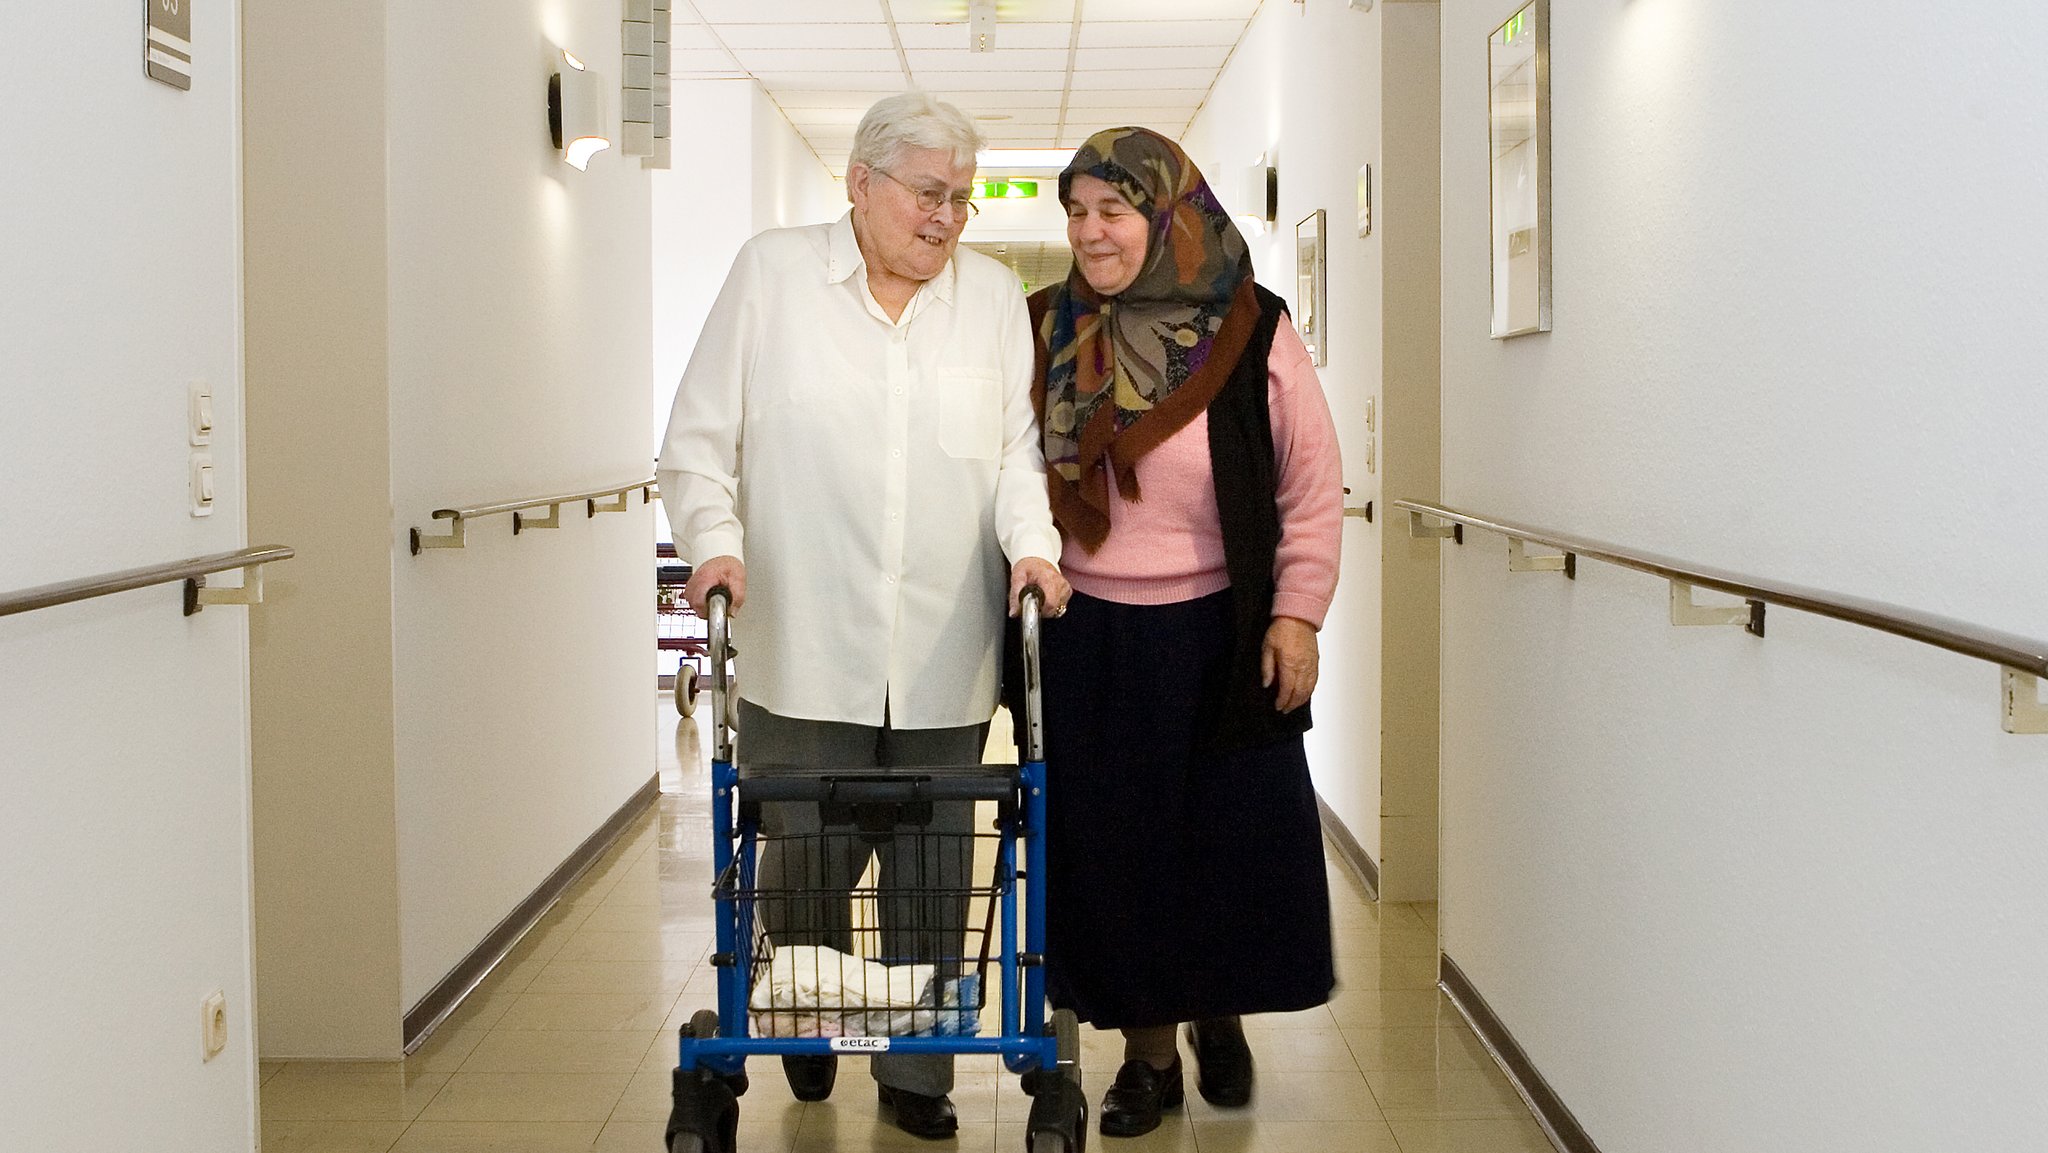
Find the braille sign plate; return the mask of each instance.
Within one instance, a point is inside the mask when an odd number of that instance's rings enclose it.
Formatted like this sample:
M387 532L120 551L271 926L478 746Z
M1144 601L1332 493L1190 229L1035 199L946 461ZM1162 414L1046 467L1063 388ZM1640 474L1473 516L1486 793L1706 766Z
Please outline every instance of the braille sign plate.
M149 77L183 90L189 90L191 83L192 51L190 5L196 0L145 0L147 11L146 70Z

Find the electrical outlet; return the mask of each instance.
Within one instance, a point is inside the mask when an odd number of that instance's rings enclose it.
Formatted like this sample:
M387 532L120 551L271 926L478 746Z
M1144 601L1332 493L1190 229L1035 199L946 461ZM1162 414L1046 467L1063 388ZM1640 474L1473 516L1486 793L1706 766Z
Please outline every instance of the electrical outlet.
M224 1050L228 1042L228 1025L224 991L217 989L207 995L202 1002L202 1043L203 1061L210 1061Z

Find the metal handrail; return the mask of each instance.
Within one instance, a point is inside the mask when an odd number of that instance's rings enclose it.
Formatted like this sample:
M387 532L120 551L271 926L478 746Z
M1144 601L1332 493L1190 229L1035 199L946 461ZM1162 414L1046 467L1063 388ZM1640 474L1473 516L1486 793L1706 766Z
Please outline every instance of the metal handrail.
M643 480L584 492L511 501L465 508L446 508L433 510L432 519L450 521L450 533L438 536L424 535L418 527L410 529L410 551L417 556L424 548L463 548L465 543L464 532L467 521L495 515L512 514L514 536L528 528L559 528L560 506L584 501L587 519L601 512L626 511L629 494L638 489L643 495L643 504L651 503L656 491L656 479L650 476ZM523 517L524 511L544 507L550 510L545 518ZM598 500L610 500L607 504L599 504Z
M1414 536L1451 536L1462 544L1462 528L1469 527L1505 537L1511 544L1511 568L1575 573L1575 558L1587 558L1651 574L1672 582L1674 623L1740 624L1761 637L1764 604L1773 604L1881 631L2001 666L2006 675L2006 722L2009 732L2048 732L2048 711L2037 702L2035 679L2048 677L2048 642L1875 600L1759 578L1540 527L1486 517L1443 505L1396 499L1390 505L1408 513ZM1746 609L1719 610L1691 604L1690 588L1710 589L1745 599ZM1521 547L1525 543L1561 551L1564 557L1523 558ZM1422 517L1452 525L1452 531L1423 527Z
M0 616L7 616L181 580L186 582L185 615L191 615L208 603L260 603L260 568L263 564L291 559L296 551L289 547L272 545L254 547L39 586L0 595ZM203 578L209 574L238 569L249 570L244 589L207 589Z

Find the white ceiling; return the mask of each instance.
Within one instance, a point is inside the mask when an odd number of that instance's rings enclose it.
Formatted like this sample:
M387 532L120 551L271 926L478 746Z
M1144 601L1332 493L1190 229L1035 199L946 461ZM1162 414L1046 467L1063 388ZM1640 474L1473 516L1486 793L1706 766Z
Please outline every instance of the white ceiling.
M843 176L855 126L865 109L883 95L917 87L929 91L972 114L993 148L1072 148L1103 128L1138 123L1177 138L1183 134L1263 0L998 0L994 52L974 53L968 48L967 0L675 0L672 73L678 79L751 77L761 84L834 175Z

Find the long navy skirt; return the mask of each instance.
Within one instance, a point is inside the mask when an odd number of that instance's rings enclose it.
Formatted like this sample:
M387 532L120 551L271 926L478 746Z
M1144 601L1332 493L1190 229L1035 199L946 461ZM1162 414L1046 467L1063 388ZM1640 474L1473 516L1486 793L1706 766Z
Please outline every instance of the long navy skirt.
M1328 891L1316 802L1300 737L1221 755L1203 749L1197 735L1221 696L1231 625L1229 590L1196 600L1163 606L1123 605L1075 594L1064 617L1045 621L1042 644L1049 799L1047 980L1052 1002L1103 1028L1148 1027L1221 1016L1302 1010L1328 1001L1334 985Z

